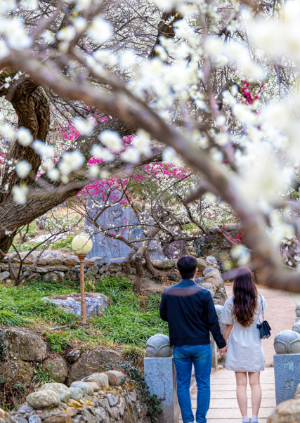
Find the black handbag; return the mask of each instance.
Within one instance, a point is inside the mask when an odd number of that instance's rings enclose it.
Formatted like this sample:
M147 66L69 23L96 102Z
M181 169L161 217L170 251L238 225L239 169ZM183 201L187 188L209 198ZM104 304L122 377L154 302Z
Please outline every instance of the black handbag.
M261 340L262 339L266 339L270 337L271 335L271 328L269 324L265 319L264 321L264 310L261 296L259 296L261 303L262 313L263 319L262 323L257 324L257 327L259 331Z

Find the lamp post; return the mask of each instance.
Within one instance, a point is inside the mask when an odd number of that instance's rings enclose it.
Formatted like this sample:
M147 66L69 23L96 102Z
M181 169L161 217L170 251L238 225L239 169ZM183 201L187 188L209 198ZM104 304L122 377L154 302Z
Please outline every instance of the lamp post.
M92 250L93 244L91 239L87 235L83 234L78 234L80 235L75 236L72 242L72 250L77 254L80 261L80 279L81 301L81 315L83 324L87 323L86 322L85 296L84 270L84 260L87 254Z

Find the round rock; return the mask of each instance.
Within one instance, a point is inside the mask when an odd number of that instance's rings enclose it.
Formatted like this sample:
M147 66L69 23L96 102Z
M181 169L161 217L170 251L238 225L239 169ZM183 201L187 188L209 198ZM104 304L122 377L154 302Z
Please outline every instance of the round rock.
M65 360L60 356L57 356L53 358L49 358L45 360L44 364L50 372L54 381L62 384L66 379L68 374L68 368Z
M213 267L207 267L203 272L203 276L204 276L209 273L215 270L217 270Z
M149 338L146 345L146 352L148 357L171 357L173 353L173 348L171 347L169 337L163 334L157 334Z
M93 373L93 374L89 376L82 379L82 382L93 382L97 383L100 387L100 388L109 386L109 382L108 377L105 373Z
M82 391L84 395L92 395L94 394L94 390L93 389L88 383L81 381L76 381L71 384L70 388L73 387L80 388Z
M208 256L207 258L206 256L206 261L209 265L213 265L212 266L217 264L217 262L216 258L212 256Z
M40 391L50 390L55 392L58 395L61 402L66 402L71 398L71 394L69 388L65 385L61 383L45 383L40 389Z
M77 400L83 398L83 392L80 388L76 387L71 387L69 388L71 395L71 399Z
M296 332L290 330L286 330L279 333L275 336L274 343L275 352L278 354L283 354L300 353L300 335Z
M50 390L42 390L29 394L26 398L27 404L36 409L39 409L48 407L51 408L58 407L60 403L60 399L59 397L54 391Z

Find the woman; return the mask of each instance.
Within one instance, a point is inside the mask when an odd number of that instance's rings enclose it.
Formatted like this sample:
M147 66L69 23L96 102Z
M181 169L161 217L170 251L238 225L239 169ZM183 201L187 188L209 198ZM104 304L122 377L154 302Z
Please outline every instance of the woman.
M262 394L260 383L260 372L264 370L264 354L257 324L261 315L266 308L266 301L260 294L259 297L254 282L254 274L247 268L240 268L237 272L234 282L233 291L233 295L226 302L221 317L220 321L226 325L224 337L228 344L228 349L226 359L226 370L235 371L237 386L237 399L242 416L242 422L248 422L257 423ZM252 402L252 418L250 421L247 415L247 373L249 376L249 380L252 394L251 398Z

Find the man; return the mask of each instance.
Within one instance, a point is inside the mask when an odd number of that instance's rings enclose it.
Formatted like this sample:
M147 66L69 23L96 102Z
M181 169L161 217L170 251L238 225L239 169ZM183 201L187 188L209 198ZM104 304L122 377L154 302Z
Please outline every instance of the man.
M212 359L212 355L209 332L211 332L217 344L221 355L225 355L227 350L226 343L221 333L213 301L210 292L195 283L195 276L197 272L197 260L192 256L184 256L178 260L177 266L182 279L179 283L165 290L160 306L160 315L162 319L168 322L169 328L170 343L174 346L174 359L177 375L177 393L182 415L183 423L194 423L190 394L190 387L192 371L192 364L194 364L198 392L197 400L196 423L207 423L206 415L209 408L210 398L210 378Z

